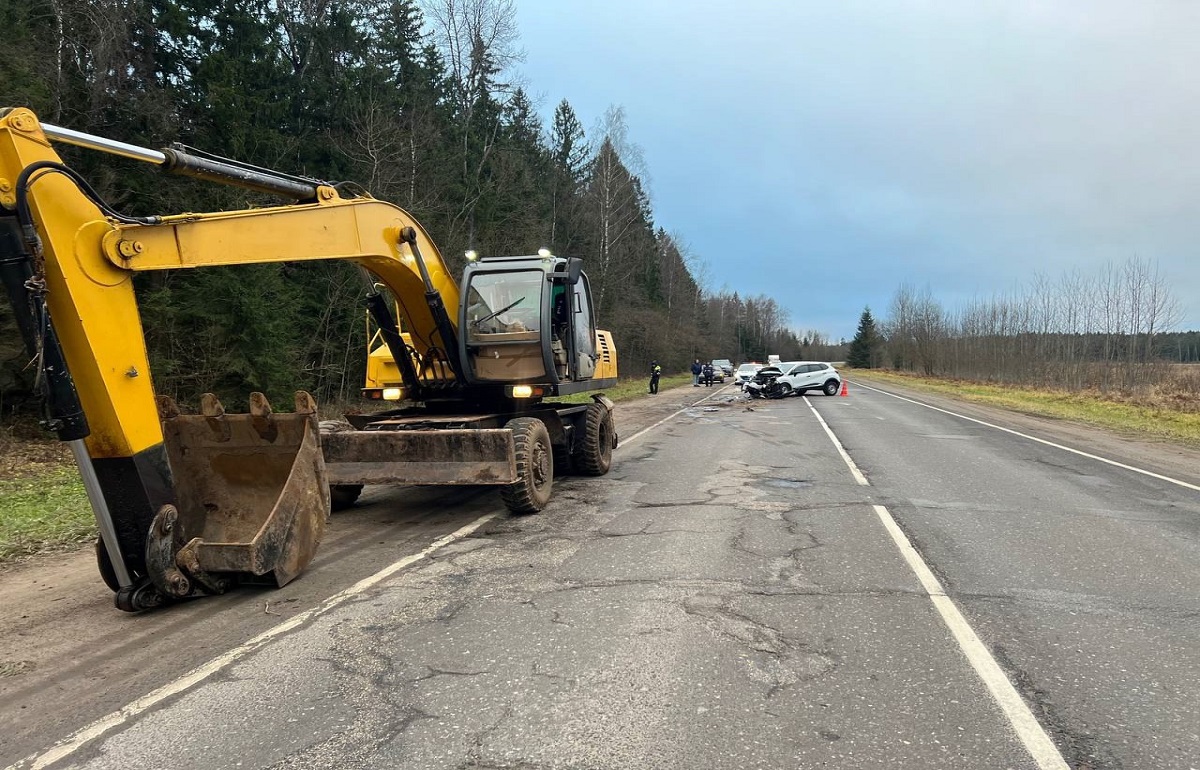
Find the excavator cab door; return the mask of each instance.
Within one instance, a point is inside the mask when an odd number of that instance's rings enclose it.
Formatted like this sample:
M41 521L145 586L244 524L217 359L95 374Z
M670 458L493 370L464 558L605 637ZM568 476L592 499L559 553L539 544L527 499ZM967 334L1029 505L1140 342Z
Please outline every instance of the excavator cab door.
M594 317L589 283L586 275L581 274L573 285L568 287L571 295L571 314L573 373L576 380L590 379L594 374L596 363L596 339Z
M549 376L543 345L543 335L546 330L546 306L549 289L544 270L537 267L516 266L487 270L469 270L464 279L464 301L460 324L460 336L469 376L476 381L513 383L546 381Z

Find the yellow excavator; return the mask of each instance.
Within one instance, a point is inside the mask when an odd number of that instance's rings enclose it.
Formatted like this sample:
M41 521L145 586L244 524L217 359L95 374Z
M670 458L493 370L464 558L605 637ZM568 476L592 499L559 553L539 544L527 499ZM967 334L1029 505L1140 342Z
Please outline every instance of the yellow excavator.
M221 593L242 582L286 584L305 569L317 549L331 508L351 505L365 484L469 484L498 486L505 505L515 513L536 513L549 502L554 476L570 468L586 476L607 474L617 439L610 400L594 391L590 403L554 403L555 396L601 390L617 382L616 351L610 334L597 328L583 261L541 251L532 256L469 258L460 283L455 281L429 235L405 210L340 185L262 168L178 145L158 151L41 123L32 111L0 107L0 277L44 392L47 426L72 448L97 521L99 569L120 610L141 611L189 597ZM261 393L250 394L248 414L228 413L213 394L204 394L197 414L154 392L133 284L134 272L310 260L349 260L361 268L372 333L368 354L367 402L387 409L321 424L313 397L298 391L293 412L276 412ZM134 217L115 212L54 150L55 141L155 164L165 171L279 196L285 204L245 210Z

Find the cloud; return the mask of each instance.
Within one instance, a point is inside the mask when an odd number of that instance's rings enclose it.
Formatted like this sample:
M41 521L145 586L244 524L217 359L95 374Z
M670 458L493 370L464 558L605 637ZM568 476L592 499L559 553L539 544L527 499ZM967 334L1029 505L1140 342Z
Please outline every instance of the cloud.
M565 97L589 119L613 102L625 105L631 139L641 146L654 183L656 220L685 234L712 269L715 286L774 296L792 311L794 325L849 337L864 303L882 311L900 281L926 285L942 300L1008 289L1037 272L1056 275L1138 255L1157 261L1185 305L1185 326L1200 329L1200 149L1195 128L1200 122L1200 80L1195 78L1194 32L1200 19L1200 4L1101 2L802 2L609 2L523 2L520 8L527 77L535 90L547 89L550 105ZM800 293L819 302L791 300Z

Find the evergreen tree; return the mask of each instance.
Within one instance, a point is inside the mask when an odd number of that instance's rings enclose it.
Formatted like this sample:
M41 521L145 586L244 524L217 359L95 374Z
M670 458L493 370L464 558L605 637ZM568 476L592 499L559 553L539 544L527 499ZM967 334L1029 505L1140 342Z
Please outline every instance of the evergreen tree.
M800 344L775 300L707 290L706 265L690 256L681 237L656 227L644 167L619 107L609 109L589 142L578 116L564 98L546 126L526 92L506 80L520 55L512 0L328 0L300 4L261 0L0 0L0 91L9 95L8 105L31 107L43 120L137 145L156 147L179 141L208 152L286 172L363 185L373 196L399 204L426 226L455 272L468 245L490 254L530 253L539 246L585 259L601 326L612 331L628 361L659 359L669 371L683 368L694 357L798 356ZM189 404L208 389L237 409L253 389L281 399L296 389L309 390L322 402L354 400L363 380L366 344L359 273L348 263L332 261L147 272L134 276L156 389ZM148 165L60 145L55 148L114 208L137 216L279 205L279 199L237 188L163 175ZM6 408L30 400L32 377L7 304L0 301L0 404Z
M861 315L856 334L850 344L846 357L847 365L854 368L875 368L881 344L881 339L868 306Z
M590 151L582 125L567 100L563 99L556 108L553 119L550 141L551 165L549 180L551 200L551 210L549 218L549 246L558 253L576 256L583 251L583 232L580 191L588 172Z

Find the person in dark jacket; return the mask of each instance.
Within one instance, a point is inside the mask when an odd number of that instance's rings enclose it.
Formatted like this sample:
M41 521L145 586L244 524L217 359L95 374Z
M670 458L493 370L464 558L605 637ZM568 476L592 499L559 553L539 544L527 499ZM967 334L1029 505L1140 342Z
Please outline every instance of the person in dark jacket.
M649 392L651 394L658 394L659 382L662 370L661 367L656 361L652 361L650 369Z
M703 368L698 357L691 366L691 372L693 376L693 387L699 387L700 383L700 378Z
M714 368L711 363L705 363L702 368L702 373L705 386L710 387L713 385L715 373Z

